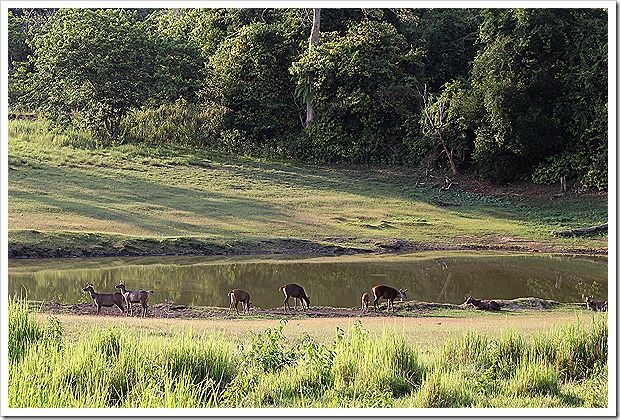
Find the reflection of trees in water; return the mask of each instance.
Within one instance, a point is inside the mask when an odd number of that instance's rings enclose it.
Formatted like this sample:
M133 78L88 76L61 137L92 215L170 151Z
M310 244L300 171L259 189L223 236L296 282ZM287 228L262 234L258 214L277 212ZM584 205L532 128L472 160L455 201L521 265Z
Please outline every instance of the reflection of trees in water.
M447 263L443 261L439 262L441 267L442 275L445 279L443 282L443 286L440 292L437 296L435 300L437 302L448 302L453 301L456 295L459 294L459 282L454 279L455 277L453 272L449 268Z
M29 298L37 300L61 300L68 303L91 301L81 290L87 282L93 283L96 291L101 293L115 291L114 287L121 279L132 289L154 289L152 303L170 302L195 306L228 306L228 292L235 287L249 291L254 305L264 308L280 307L284 298L279 289L284 284L293 282L302 285L310 297L312 306L357 307L362 293L369 292L375 284L386 284L396 288L407 288L411 300L462 303L466 293L481 298L508 299L518 297L534 296L562 301L580 301L582 293L603 298L607 294L606 267L581 260L546 258L490 258L453 258L399 261L313 262L304 261L224 262L220 264L166 264L167 258L158 258L159 264L102 267L96 268L89 262L88 269L57 270L53 265L44 271L9 274L9 294L18 293L22 283L27 287Z
M596 300L607 300L607 288L600 283L596 281L589 283L580 281L576 284L575 288L581 300L581 296L592 296Z

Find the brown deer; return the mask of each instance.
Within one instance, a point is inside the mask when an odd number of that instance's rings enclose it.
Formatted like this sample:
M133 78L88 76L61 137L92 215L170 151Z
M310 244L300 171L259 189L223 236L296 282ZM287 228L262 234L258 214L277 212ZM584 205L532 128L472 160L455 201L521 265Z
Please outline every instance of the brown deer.
M362 297L361 298L361 311L363 312L367 312L369 307L369 297L368 293L363 293Z
M125 300L128 305L128 312L133 316L132 303L140 303L143 309L142 317L145 317L148 308L147 303L150 297L154 292L153 290L145 291L147 290L126 290L125 282L121 282L114 287L120 290Z
M593 300L593 296L585 296L585 300L587 308L587 309L595 311L607 311L608 307L608 301L597 300Z
M119 293L113 293L99 294L94 291L94 287L91 283L87 283L87 284L82 290L85 292L89 292L95 303L97 307L97 316L100 312L100 309L102 306L109 307L116 305L122 313L124 310L123 303L124 297Z
M501 306L497 302L493 300L477 300L470 296L468 296L463 304L470 304L480 310L501 310Z
M239 314L238 305L241 301L243 313L249 313L249 308L251 303L250 300L250 295L245 291L241 289L234 289L227 294L230 298L230 302L229 311L232 310L233 306L235 307L237 314Z
M374 307L376 312L378 307L377 303L381 297L387 300L387 311L391 307L394 312L393 302L396 297L400 298L401 302L405 299L407 299L406 293L407 289L402 290L397 290L389 286L383 285L377 285L372 288L372 292L374 297Z
M279 289L284 295L284 310L290 309L290 305L288 303L289 298L291 297L295 298L295 310L297 305L297 299L301 300L302 311L304 308L304 301L306 305L306 309L309 309L310 302L309 298L302 287L296 284L286 284Z

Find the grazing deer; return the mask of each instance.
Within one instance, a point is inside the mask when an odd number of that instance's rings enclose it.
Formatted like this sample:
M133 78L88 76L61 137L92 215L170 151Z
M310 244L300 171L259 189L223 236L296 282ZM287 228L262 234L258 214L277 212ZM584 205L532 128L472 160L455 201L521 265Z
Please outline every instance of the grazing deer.
M608 307L608 301L597 300L593 300L593 296L585 296L585 300L587 308L587 309L595 311L607 311Z
M374 307L376 312L378 307L377 304L380 298L383 298L387 300L387 311L391 307L394 312L393 302L396 297L400 298L401 302L405 299L407 299L406 293L407 289L402 290L397 290L389 286L383 285L377 285L372 288L372 292L374 297Z
M290 305L288 303L289 298L291 297L295 298L295 310L297 305L297 299L301 300L302 311L304 308L304 301L306 305L306 309L309 309L310 302L309 298L302 287L296 284L286 284L279 289L284 295L284 310L290 309Z
M362 312L368 312L368 305L370 302L370 296L368 296L368 293L364 293L362 296Z
M128 312L133 316L132 303L140 303L143 308L142 317L145 317L147 310L147 303L150 297L154 292L153 290L148 291L142 290L135 290L127 291L124 282L120 282L119 284L114 287L120 290L125 300L128 305Z
M100 312L100 308L103 306L108 307L115 305L119 308L121 312L124 312L123 301L123 296L119 293L112 293L100 294L95 292L92 283L88 283L82 290L85 292L89 292L95 303L97 307L97 316Z
M232 310L233 306L235 307L237 314L239 314L238 307L238 303L241 302L242 306L243 313L249 313L249 308L251 303L250 300L250 295L245 291L241 289L234 289L227 294L230 298L230 302L229 311Z
M501 306L497 302L493 300L477 300L470 296L468 296L463 304L470 304L480 310L501 310Z
M361 298L361 311L363 312L367 312L369 307L369 297L368 293L363 293L362 297Z

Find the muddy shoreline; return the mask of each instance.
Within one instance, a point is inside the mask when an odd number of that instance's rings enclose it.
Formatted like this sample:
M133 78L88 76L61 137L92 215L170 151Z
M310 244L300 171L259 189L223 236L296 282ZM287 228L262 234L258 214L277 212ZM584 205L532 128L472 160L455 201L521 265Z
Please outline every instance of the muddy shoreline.
M384 302L379 313L372 310L363 313L359 308L339 308L316 306L307 311L298 309L291 311L285 311L281 308L268 309L256 308L251 308L250 314L239 314L226 308L218 307L193 307L164 303L150 305L148 309L147 318L202 319L237 319L250 318L254 319L313 318L391 317L407 317L411 318L429 316L440 310L469 311L474 315L479 311L468 305L461 305L441 303L409 301L395 304L396 312L386 312ZM51 315L69 315L111 317L127 317L127 313L121 313L117 307L101 308L100 314L96 315L96 306L92 303L83 303L71 304L55 302L31 302L30 306L33 311ZM512 300L496 300L501 306L501 311L491 311L495 314L517 313L525 311L545 311L563 308L570 309L586 309L585 303L561 303L554 301L535 298L521 298ZM133 317L140 317L141 309L134 309Z

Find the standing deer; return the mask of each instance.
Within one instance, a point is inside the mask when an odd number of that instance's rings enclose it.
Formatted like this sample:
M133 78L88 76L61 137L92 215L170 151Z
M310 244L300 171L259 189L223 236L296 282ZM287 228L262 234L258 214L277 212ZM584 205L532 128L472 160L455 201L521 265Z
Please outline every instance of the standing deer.
M593 296L585 296L585 300L587 308L587 309L595 311L607 311L608 307L608 301L597 300L593 300Z
M120 290L125 300L128 305L128 311L132 316L133 312L132 307L132 303L140 303L143 309L142 317L145 317L147 310L147 303L150 297L154 292L153 290L148 291L142 290L126 290L125 282L121 282L114 287Z
M237 314L239 314L238 307L239 302L242 302L242 307L243 313L249 313L249 308L251 303L250 300L250 295L245 291L241 289L234 289L227 294L230 298L230 302L229 311L232 310L233 306L235 307Z
M383 298L387 300L387 311L391 307L393 312L394 310L393 302L396 297L400 298L401 302L405 299L407 299L406 293L407 289L402 290L397 290L389 286L383 285L377 285L372 288L372 292L374 297L374 305L375 311L378 311L378 306L377 304L380 298Z
M363 312L367 312L369 307L369 297L368 293L363 293L362 297L361 298L361 311Z
M463 304L470 304L480 310L501 310L501 306L497 302L493 300L477 300L470 296L468 296Z
M116 305L122 313L124 310L123 303L124 297L119 293L113 293L99 294L94 291L94 287L91 283L87 283L87 284L82 290L85 292L89 292L95 303L97 307L97 316L100 312L100 309L102 306L109 307Z
M300 299L302 301L301 305L303 311L304 307L304 301L306 305L306 309L309 309L310 302L309 298L302 287L296 284L286 284L279 289L284 295L284 310L290 309L290 305L288 303L289 298L291 297L295 298L295 310L297 305L297 299Z

